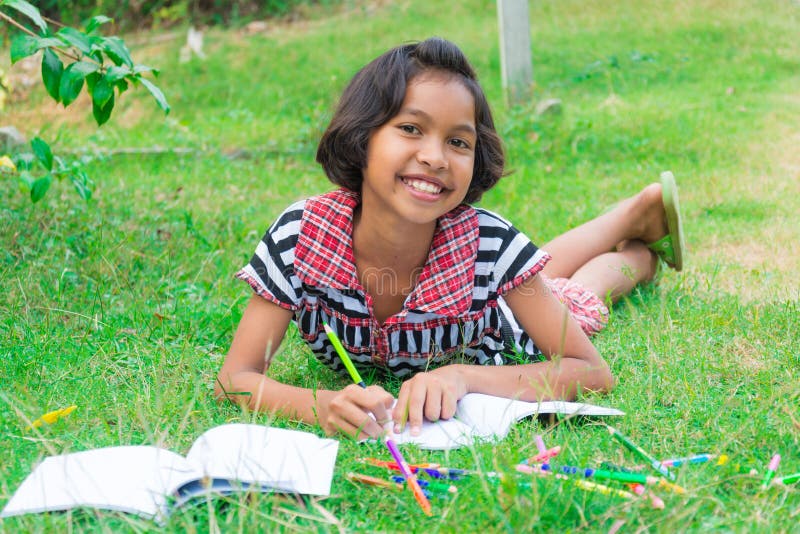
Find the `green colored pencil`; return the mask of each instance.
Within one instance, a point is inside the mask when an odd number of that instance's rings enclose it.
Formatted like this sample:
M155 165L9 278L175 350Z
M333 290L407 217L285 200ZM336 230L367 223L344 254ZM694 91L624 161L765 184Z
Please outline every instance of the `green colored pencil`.
M611 435L631 451L640 456L644 460L648 462L652 468L673 482L676 478L671 472L656 459L635 444L613 427L606 425L607 428Z

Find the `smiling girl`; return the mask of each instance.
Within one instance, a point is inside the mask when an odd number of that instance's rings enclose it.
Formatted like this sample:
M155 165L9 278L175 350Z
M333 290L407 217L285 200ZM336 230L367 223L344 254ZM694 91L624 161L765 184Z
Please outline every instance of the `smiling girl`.
M608 391L614 383L609 367L587 337L603 328L609 314L601 298L617 299L654 275L658 254L679 270L682 265L682 241L675 186L670 174L619 204L613 210L551 241L540 249L502 217L472 205L503 176L504 155L486 98L467 59L453 43L435 38L394 48L369 63L351 80L319 145L317 159L338 190L295 203L284 211L264 235L250 262L237 275L254 289L217 380L218 398L246 399L250 407L321 425L325 432L377 437L390 420L398 433L406 414L413 435L424 421L453 417L457 401L470 391L526 400L571 399L581 390ZM292 320L317 358L341 373L345 369L322 329L325 322L337 333L358 368L376 367L404 379L394 410L394 397L377 384L364 389L352 384L341 390L305 389L271 379L265 373Z

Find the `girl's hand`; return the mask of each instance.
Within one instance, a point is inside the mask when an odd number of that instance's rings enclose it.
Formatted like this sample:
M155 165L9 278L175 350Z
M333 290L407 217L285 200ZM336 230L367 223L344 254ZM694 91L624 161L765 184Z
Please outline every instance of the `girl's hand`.
M419 373L402 384L393 413L394 427L394 432L399 433L403 431L406 421L410 424L412 435L419 435L424 418L434 422L440 419L449 419L455 415L457 402L468 392L468 386L463 374L461 365L448 365L429 372Z
M385 433L383 425L391 421L390 409L394 400L393 396L379 386L370 386L365 389L352 383L340 391L318 391L317 402L318 421L327 435L332 435L338 432L360 439L381 437Z

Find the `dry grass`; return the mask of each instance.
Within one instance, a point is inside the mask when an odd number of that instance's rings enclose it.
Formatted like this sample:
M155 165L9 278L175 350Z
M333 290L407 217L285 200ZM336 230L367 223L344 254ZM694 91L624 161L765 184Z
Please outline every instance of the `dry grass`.
M784 301L796 299L800 296L800 280L797 275L800 258L800 151L800 105L795 105L794 109L788 108L783 111L796 117L794 121L787 121L785 117L771 121L775 139L755 139L745 152L744 164L741 175L725 177L726 188L713 183L710 189L700 188L709 198L705 199L695 196L694 202L705 206L727 205L755 212L749 221L745 218L735 218L737 228L720 227L718 233L696 236L691 248L692 268L714 273L711 282L715 289L737 295L746 302L761 301Z

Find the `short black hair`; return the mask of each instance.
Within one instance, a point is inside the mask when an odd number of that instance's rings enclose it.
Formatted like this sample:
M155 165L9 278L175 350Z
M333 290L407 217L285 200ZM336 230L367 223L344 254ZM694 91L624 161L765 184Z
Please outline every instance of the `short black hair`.
M473 68L463 53L455 44L440 38L430 38L425 41L398 46L381 55L362 68L353 78L342 94L336 111L318 146L316 159L332 182L353 191L361 191L369 138L373 131L386 123L400 111L408 83L421 73L440 72L455 78L468 89L474 98L477 139L472 180L464 201L468 203L477 202L485 191L493 187L503 175L505 159L501 141L495 129L490 107Z

